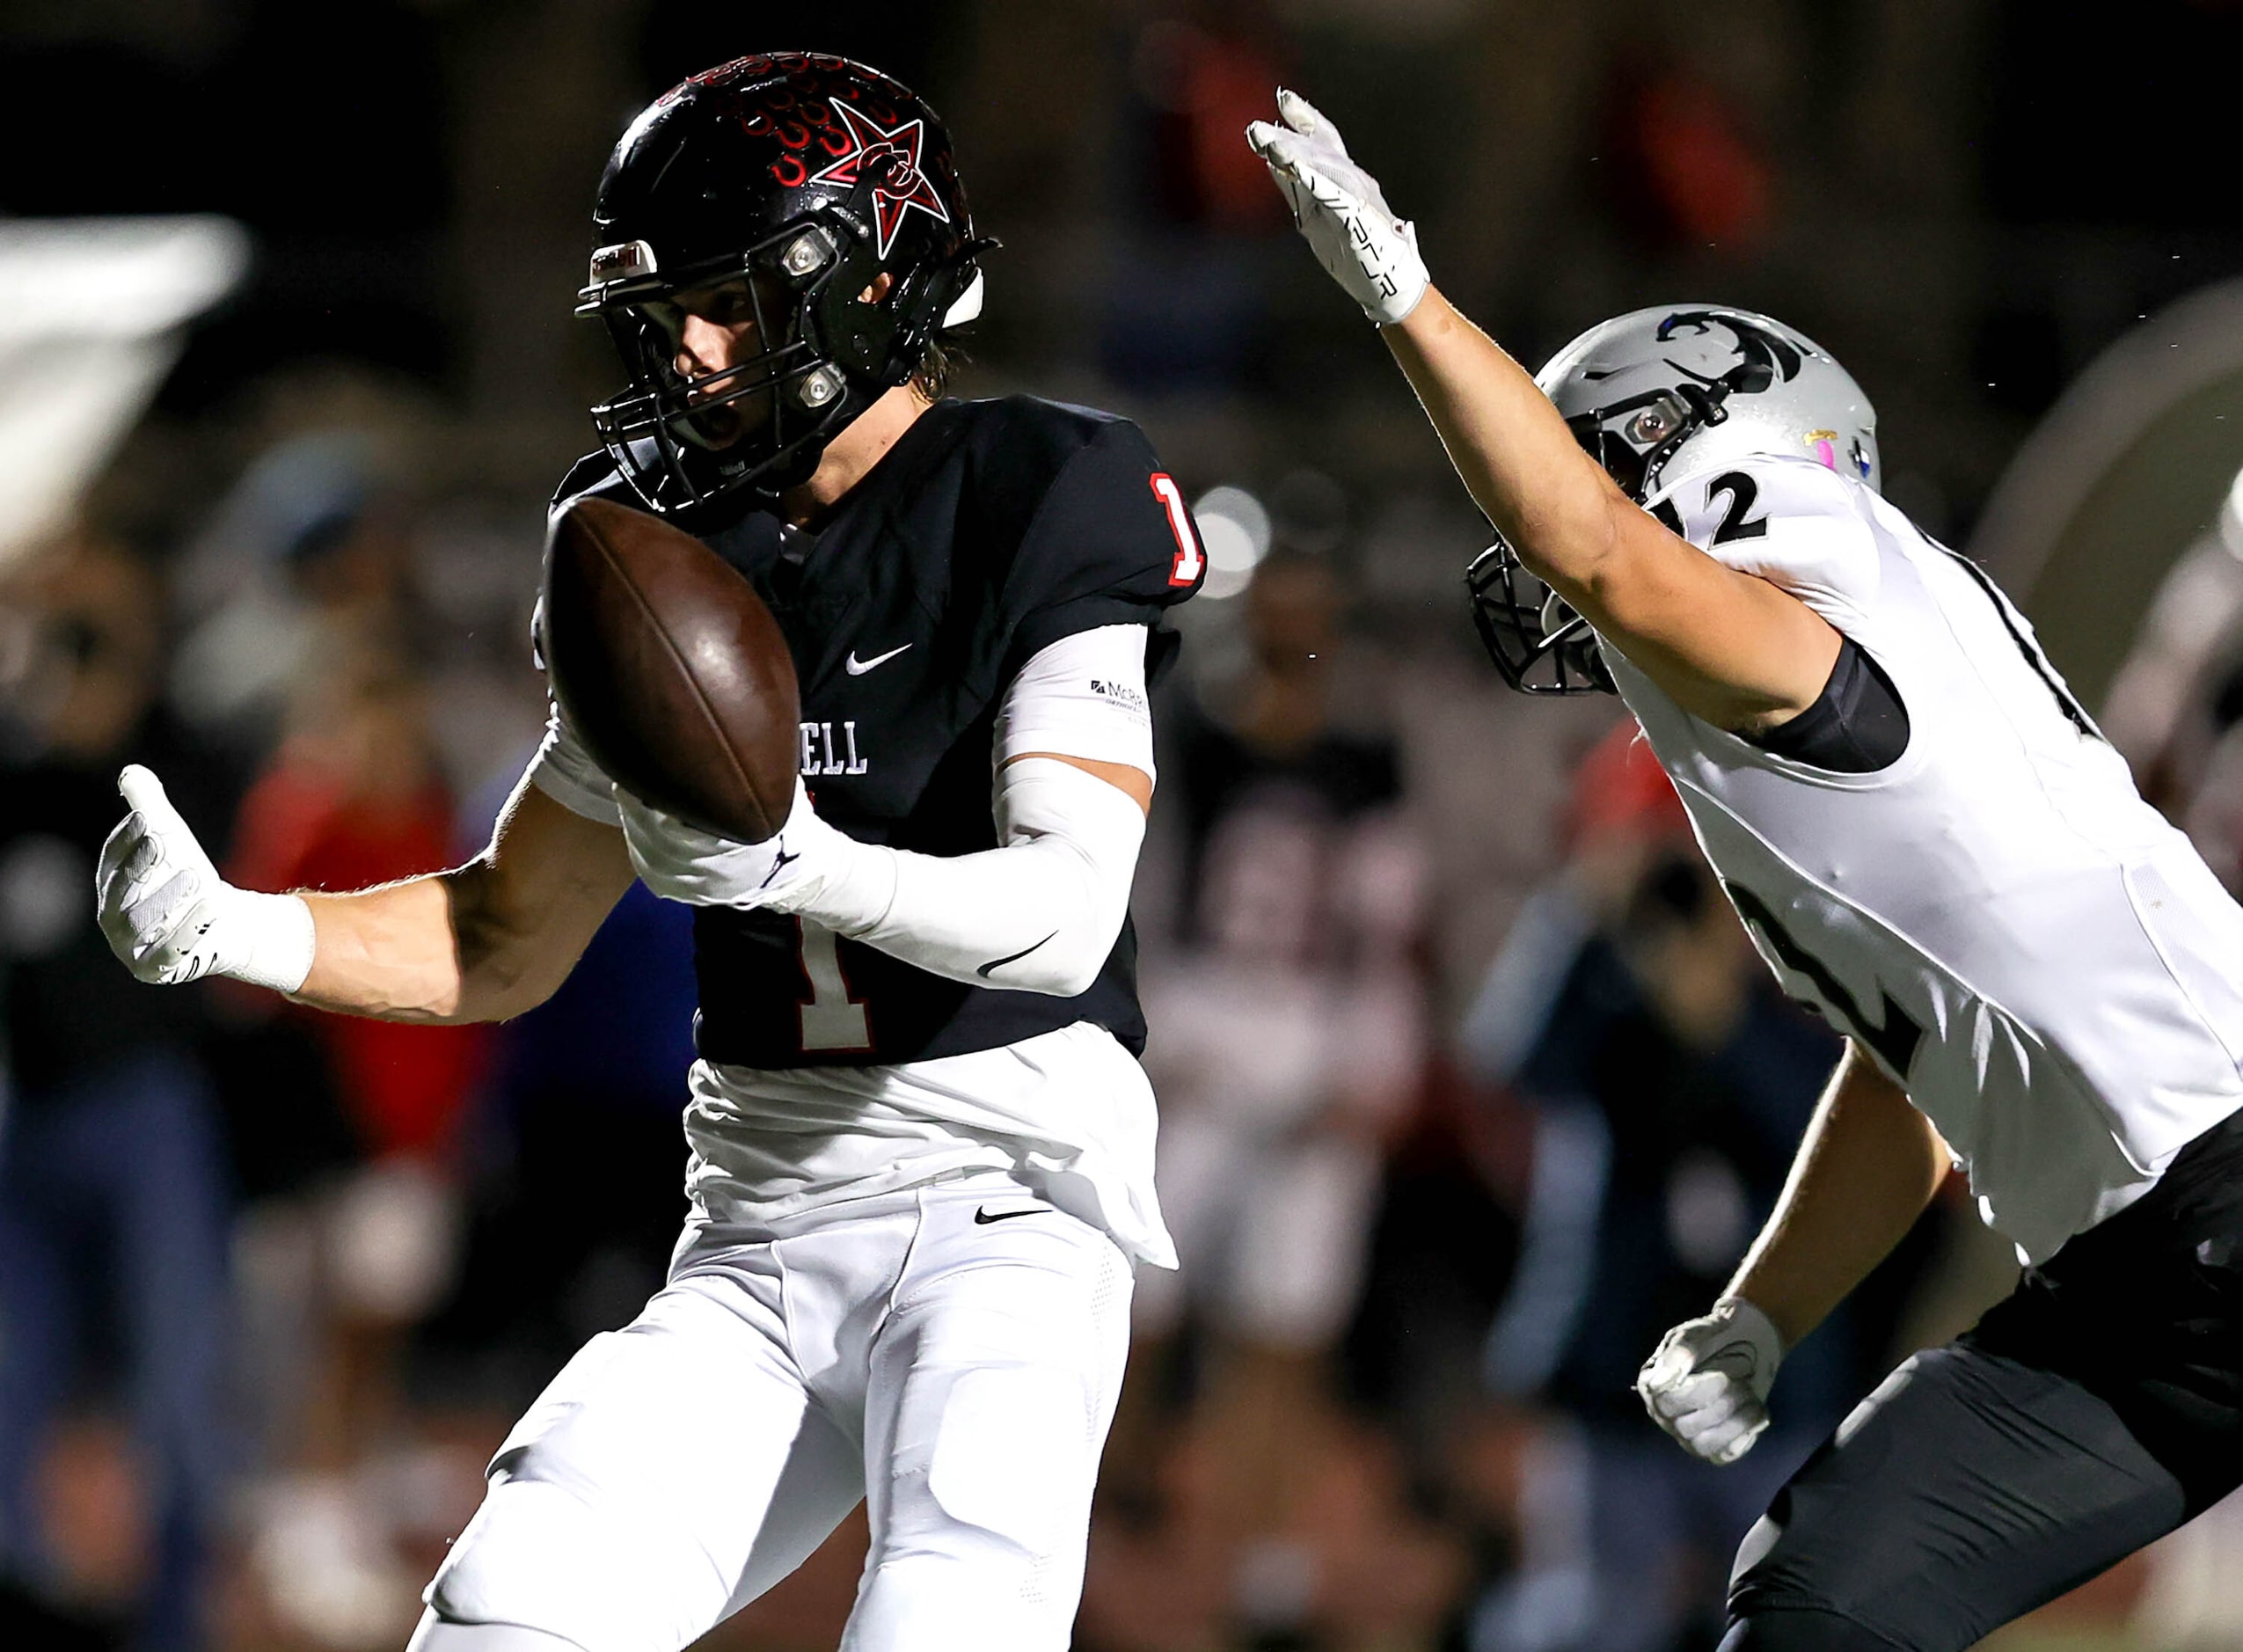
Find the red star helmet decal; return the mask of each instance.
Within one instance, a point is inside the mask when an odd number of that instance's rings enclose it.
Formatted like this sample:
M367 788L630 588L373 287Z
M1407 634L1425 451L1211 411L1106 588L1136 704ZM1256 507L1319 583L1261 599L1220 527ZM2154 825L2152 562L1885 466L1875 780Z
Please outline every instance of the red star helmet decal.
M851 186L868 175L873 180L877 226L877 255L885 260L906 213L916 208L948 223L948 209L918 167L924 136L924 121L913 118L886 132L849 104L838 99L828 99L856 147L807 181Z

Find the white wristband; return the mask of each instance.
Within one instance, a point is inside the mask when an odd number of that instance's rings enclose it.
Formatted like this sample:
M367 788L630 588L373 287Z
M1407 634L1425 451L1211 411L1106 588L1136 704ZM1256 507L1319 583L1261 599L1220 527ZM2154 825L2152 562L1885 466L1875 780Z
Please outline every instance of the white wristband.
M308 903L296 895L271 895L228 888L222 920L233 932L228 951L239 956L221 957L217 970L251 984L291 993L299 990L307 977L316 953L316 926Z

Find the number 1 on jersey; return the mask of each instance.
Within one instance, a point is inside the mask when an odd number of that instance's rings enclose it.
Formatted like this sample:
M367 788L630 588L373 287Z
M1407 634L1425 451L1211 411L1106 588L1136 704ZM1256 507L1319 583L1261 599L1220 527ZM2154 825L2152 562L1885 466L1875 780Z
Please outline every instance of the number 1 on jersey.
M1149 477L1151 488L1165 510L1177 550L1168 584L1178 587L1193 585L1200 578L1205 561L1180 489L1169 473L1155 472Z
M804 1051L868 1050L873 1048L866 1003L854 998L840 963L836 933L823 925L797 917L799 961L811 995L799 1005L800 1049Z

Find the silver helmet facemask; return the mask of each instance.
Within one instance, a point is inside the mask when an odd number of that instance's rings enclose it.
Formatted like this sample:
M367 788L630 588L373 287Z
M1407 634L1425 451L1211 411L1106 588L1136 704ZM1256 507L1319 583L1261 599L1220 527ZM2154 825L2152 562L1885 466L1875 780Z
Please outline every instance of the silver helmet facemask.
M1707 305L1642 310L1594 327L1558 353L1537 376L1580 444L1638 504L1654 497L1683 452L1691 469L1754 454L1800 453L1878 486L1873 412L1859 387L1829 355L1788 326L1755 313ZM1616 691L1594 633L1585 620L1523 564L1500 532L1466 572L1475 627L1499 671L1511 688L1534 695Z

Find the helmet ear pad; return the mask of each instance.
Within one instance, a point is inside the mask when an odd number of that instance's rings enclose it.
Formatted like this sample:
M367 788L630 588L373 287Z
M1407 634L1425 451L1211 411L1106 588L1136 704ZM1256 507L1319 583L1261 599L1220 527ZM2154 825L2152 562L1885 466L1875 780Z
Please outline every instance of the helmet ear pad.
M887 300L895 315L889 368L894 383L902 383L919 369L928 347L943 326L951 310L974 280L977 253L993 243L971 243L951 260L911 267L900 274Z
M908 264L899 272L881 261L868 245L849 238L833 270L811 299L808 317L817 353L837 366L867 401L886 389L906 383L918 368L946 314L971 279L971 254L956 263ZM895 278L888 292L869 302L863 296L884 273Z
M811 298L807 319L815 334L810 340L816 353L839 368L856 388L875 395L909 375L891 373L895 341L895 289L869 302L863 296L887 269L870 245L845 236L835 267Z

